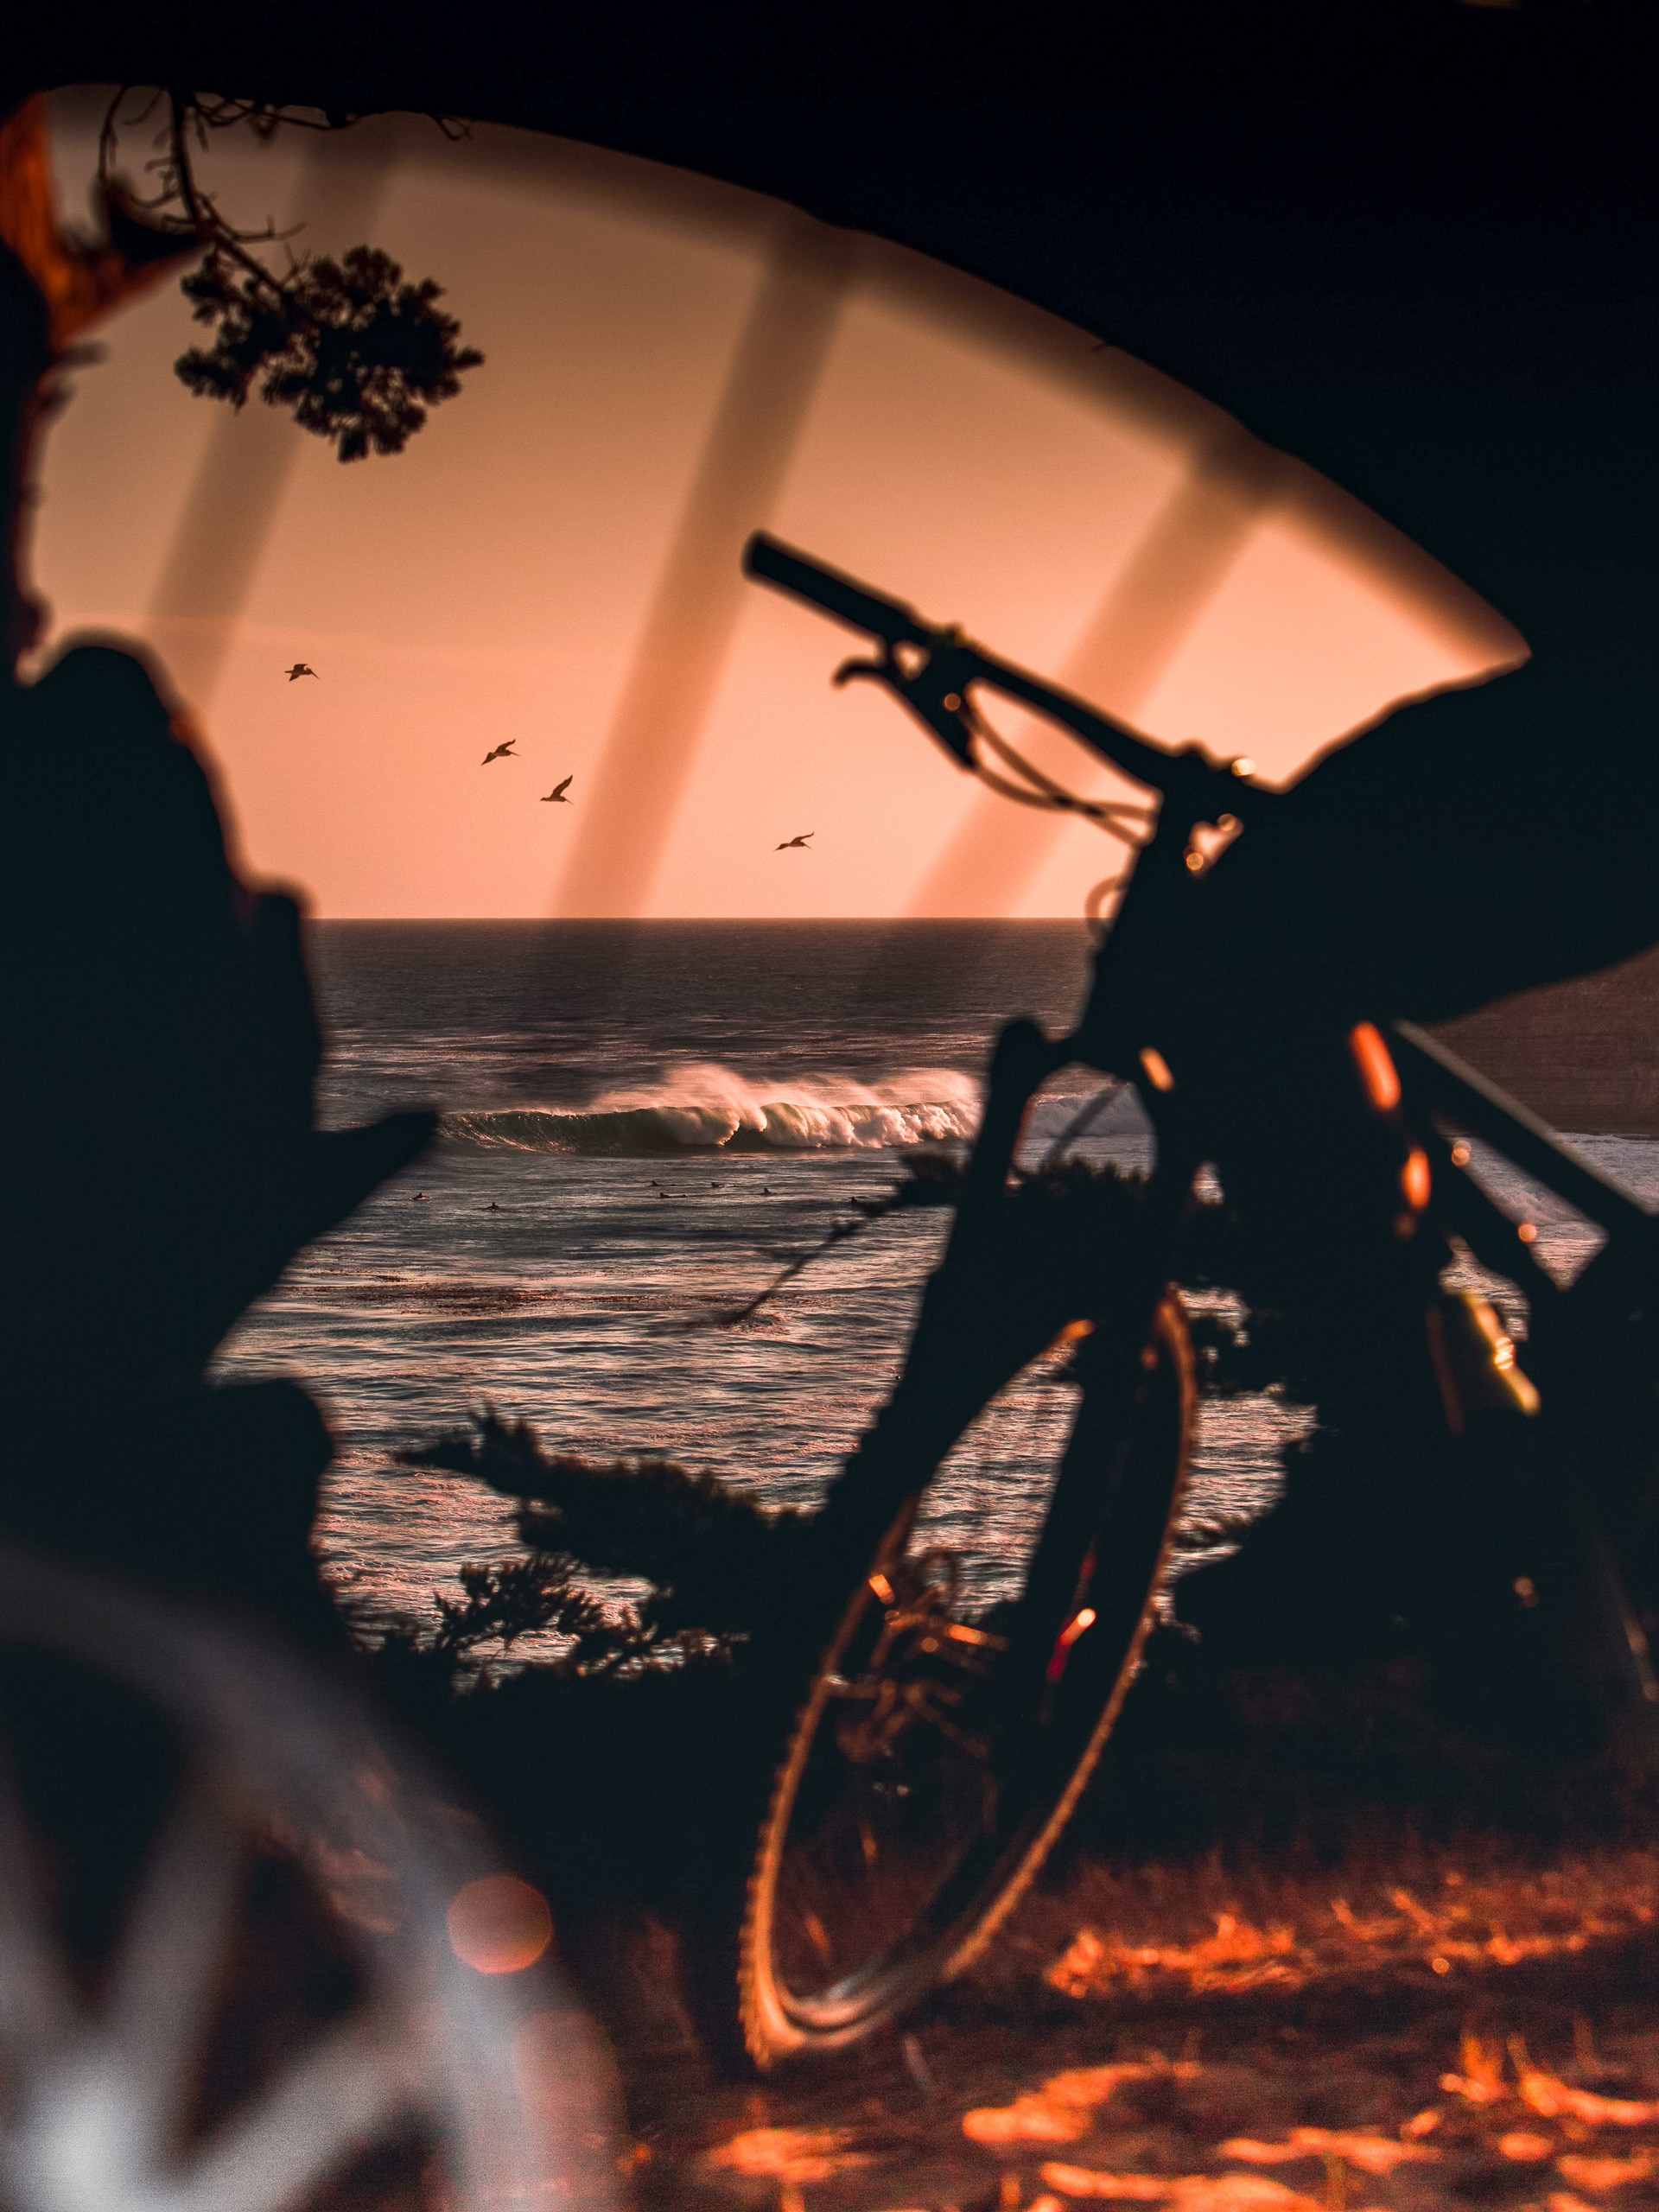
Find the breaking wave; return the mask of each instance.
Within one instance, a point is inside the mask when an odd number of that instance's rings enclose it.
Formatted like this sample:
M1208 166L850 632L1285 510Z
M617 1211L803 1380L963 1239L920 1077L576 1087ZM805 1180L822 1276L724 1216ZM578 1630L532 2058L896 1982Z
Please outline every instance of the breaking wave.
M910 1071L869 1084L824 1076L753 1082L717 1064L688 1063L671 1066L661 1082L607 1092L582 1109L521 1106L448 1113L440 1125L445 1137L472 1147L535 1152L642 1156L701 1149L734 1152L801 1151L903 1147L970 1135L977 1124L981 1093L974 1079L952 1070Z

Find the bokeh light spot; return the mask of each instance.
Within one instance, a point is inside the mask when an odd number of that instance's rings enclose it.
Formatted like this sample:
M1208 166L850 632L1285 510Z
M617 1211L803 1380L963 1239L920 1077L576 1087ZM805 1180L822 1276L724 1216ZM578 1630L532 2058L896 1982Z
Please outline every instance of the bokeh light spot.
M445 1917L450 1945L458 1959L483 1974L502 1974L523 1971L542 1955L551 1940L552 1919L546 1900L534 1886L515 1876L505 1874L482 1878L465 1885L451 1902Z

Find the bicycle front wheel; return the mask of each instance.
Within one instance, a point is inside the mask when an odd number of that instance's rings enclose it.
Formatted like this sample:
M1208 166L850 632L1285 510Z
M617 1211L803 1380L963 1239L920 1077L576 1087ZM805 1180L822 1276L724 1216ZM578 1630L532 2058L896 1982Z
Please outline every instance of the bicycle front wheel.
M1186 1478L1195 1408L1191 1340L1173 1291L1157 1306L1129 1410L1108 1411L1089 1323L1074 1325L994 1389L951 1451L925 1475L885 1533L817 1668L775 1780L747 1895L740 1942L739 1993L745 2045L757 2066L852 2044L976 1955L1017 1901L1061 1832L1107 1740L1136 1669Z

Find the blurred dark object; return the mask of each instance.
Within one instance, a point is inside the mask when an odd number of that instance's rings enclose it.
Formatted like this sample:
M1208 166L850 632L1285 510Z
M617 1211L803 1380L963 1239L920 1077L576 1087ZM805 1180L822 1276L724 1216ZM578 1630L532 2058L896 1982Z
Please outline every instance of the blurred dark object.
M13 1446L0 1484L0 1519L19 1535L153 1575L270 1602L277 1585L298 1573L327 1440L315 1409L289 1383L205 1394L201 1371L231 1324L305 1243L339 1220L428 1141L432 1117L413 1113L338 1134L314 1130L312 1090L321 1046L292 898L245 892L230 868L210 785L143 660L109 645L73 648L34 686L9 688L0 703L10 784L3 829L3 1025L10 1073L0 1115L12 1309L0 1354Z
M257 1605L320 1637L334 1628L308 1545L319 1478L332 1451L322 1418L301 1389L286 1381L209 1390L203 1370L238 1313L273 1283L290 1257L423 1147L434 1123L420 1112L331 1135L312 1126L320 1039L292 897L248 892L231 868L212 786L162 680L134 650L96 641L73 647L33 684L11 675L40 619L16 572L30 449L67 344L107 308L151 283L164 257L154 235L130 263L121 245L84 249L56 230L39 106L0 124L0 399L11 464L8 626L0 697L7 801L0 823L0 1023L6 1077L0 1096L1 1211L9 1277L0 1368L8 1429L0 1471L0 1527L45 1547L158 1582Z
M1237 947L1236 967L1219 961L1212 982L1220 1018L1264 976L1274 976L1285 1006L1378 1008L1431 1023L1466 1016L1491 1001L1607 969L1646 950L1659 939L1659 873L1652 863L1651 828L1659 807L1659 759L1648 718L1619 692L1617 666L1597 671L1583 649L1550 652L1487 683L1414 702L1324 756L1294 788L1290 804L1258 821L1222 856L1205 887L1211 908L1208 941ZM1580 734L1594 741L1592 756L1570 749Z

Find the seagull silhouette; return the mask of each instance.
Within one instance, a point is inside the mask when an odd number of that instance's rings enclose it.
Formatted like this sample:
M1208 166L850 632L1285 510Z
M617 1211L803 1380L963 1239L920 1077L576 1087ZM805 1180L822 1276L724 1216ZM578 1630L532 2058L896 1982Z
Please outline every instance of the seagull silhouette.
M316 677L316 671L303 662L296 662L292 667L283 672L290 682L302 677Z
M808 832L797 836L777 846L774 849L779 850L796 849L809 849L808 842L817 833Z
M544 795L541 803L570 803L566 795L574 775L568 775L548 794Z
M492 761L503 757L517 757L512 749L516 743L516 740L509 740L499 745L487 753L480 765L489 765Z

